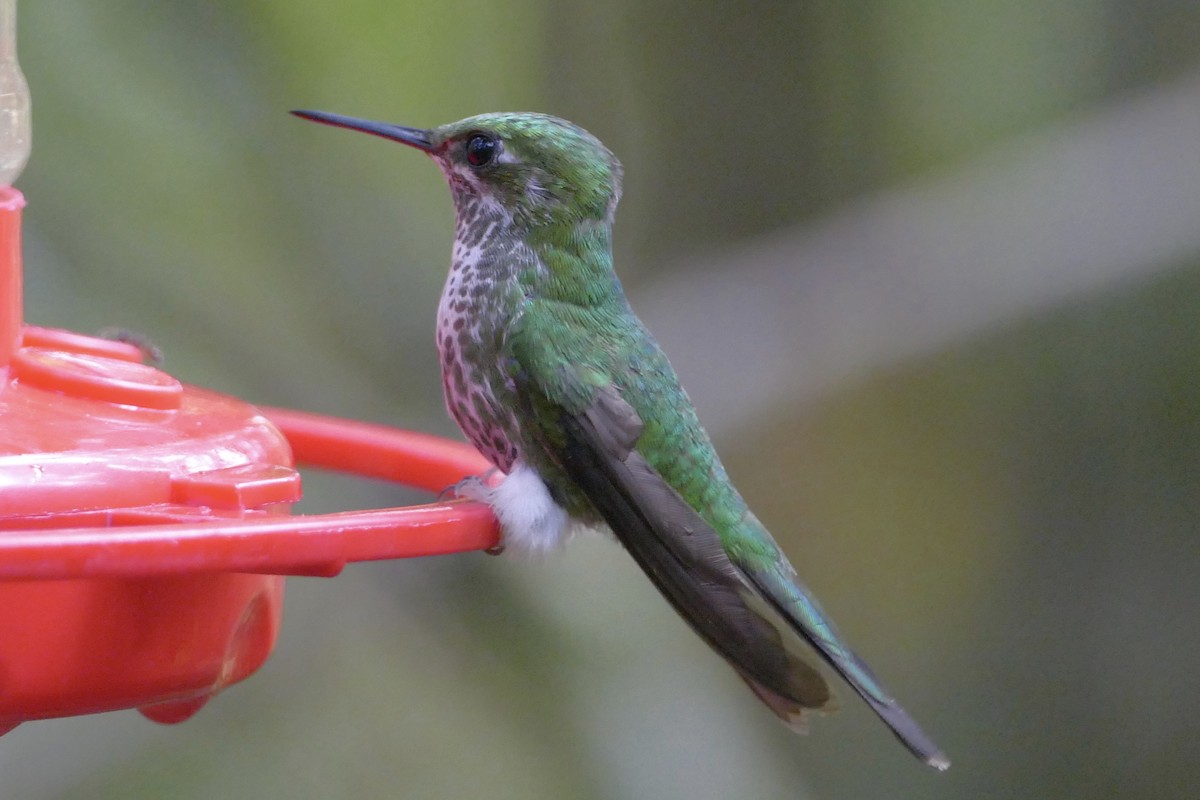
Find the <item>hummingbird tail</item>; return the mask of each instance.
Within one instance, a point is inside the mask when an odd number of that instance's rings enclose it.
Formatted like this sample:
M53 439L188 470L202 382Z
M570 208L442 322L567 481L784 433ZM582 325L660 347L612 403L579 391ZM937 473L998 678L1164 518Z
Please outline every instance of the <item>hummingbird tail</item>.
M893 700L883 703L856 686L855 687L879 717L885 722L902 744L920 760L940 771L946 770L950 765L950 760L922 730L906 711Z
M761 590L778 612L793 623L795 630L863 698L906 748L925 763L939 770L948 769L950 761L941 750L889 693L867 665L847 646L815 599L798 582L789 564L766 571L751 571L747 573L753 583Z

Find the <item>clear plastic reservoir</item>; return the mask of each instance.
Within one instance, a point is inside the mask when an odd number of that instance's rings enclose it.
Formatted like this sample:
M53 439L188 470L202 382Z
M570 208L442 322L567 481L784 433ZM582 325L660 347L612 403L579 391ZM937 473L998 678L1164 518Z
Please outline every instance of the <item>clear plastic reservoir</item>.
M31 144L31 106L29 89L17 59L16 12L16 0L0 0L0 186L11 185L20 174L29 157Z

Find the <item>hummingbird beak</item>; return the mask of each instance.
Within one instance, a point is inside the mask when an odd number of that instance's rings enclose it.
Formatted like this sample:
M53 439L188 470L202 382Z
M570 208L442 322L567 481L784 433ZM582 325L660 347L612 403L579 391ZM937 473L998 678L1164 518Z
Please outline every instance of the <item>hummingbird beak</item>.
M363 132L405 144L428 153L432 152L434 148L427 130L387 123L367 120L319 111L303 110L292 110L292 114L301 118L332 126Z

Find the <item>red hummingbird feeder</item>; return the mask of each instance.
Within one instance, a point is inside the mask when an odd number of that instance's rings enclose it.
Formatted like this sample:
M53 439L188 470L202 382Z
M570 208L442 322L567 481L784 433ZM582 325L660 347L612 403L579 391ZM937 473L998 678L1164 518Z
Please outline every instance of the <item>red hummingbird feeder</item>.
M284 409L258 408L238 399L186 384L144 362L136 345L23 324L20 214L25 200L11 185L0 188L0 734L24 721L136 708L152 721L179 722L191 716L219 691L255 672L269 658L282 620L285 575L336 576L348 562L435 555L493 548L499 541L497 523L486 506L468 502L293 516L291 506L302 498L299 464L377 478L436 492L490 466L472 447L424 434ZM18 75L9 2L0 2L0 71L11 67ZM0 130L0 171L9 145L22 131ZM28 114L18 143L28 153Z

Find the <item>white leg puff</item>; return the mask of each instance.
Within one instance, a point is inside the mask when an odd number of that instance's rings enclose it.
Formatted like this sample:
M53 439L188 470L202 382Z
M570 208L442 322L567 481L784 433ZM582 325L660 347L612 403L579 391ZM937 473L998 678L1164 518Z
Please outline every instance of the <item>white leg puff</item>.
M501 524L504 548L521 554L540 554L556 548L562 544L568 536L571 523L567 512L553 500L546 485L535 471L521 461L517 461L508 475L496 487L488 487L481 481L465 481L455 488L457 495L488 504Z

